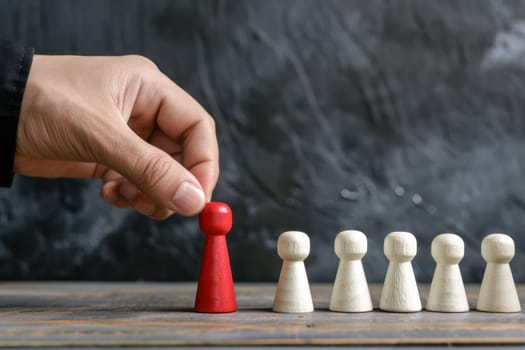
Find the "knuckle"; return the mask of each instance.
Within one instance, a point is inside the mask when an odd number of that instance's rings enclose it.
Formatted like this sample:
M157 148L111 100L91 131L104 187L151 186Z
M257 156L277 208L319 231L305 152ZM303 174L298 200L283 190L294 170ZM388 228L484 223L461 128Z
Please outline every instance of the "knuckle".
M139 80L147 82L148 81L153 81L158 80L160 71L156 64L148 58L140 55L129 55L124 58L127 64L126 65L129 69L132 75Z
M128 55L123 57L130 63L138 67L147 68L158 70L158 68L156 64L150 59L144 56L140 55Z
M209 125L210 125L210 127L213 131L215 134L216 128L216 122L214 118L210 116L207 116L207 120Z
M157 188L164 178L168 177L173 167L173 159L167 155L162 154L158 155L154 155L149 159L145 163L138 178L138 186L142 189L153 189Z

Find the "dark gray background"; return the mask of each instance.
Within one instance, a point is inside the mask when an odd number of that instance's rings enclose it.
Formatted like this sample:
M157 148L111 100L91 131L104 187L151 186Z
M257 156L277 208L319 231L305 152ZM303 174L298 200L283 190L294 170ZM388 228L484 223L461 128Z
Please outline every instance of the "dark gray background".
M200 101L217 120L222 173L214 198L228 202L234 210L234 229L228 237L234 277L238 280L276 280L281 266L274 246L279 233L291 229L303 230L311 236L312 252L306 263L311 281L333 281L338 261L333 252L333 239L341 229L354 228L364 231L369 237L369 251L364 261L369 281L382 282L387 263L382 251L383 237L392 230L409 230L417 236L420 249L413 265L419 281L430 281L434 267L430 254L430 242L437 233L456 232L464 238L467 252L461 266L466 281L481 281L484 265L479 252L481 239L490 232L506 232L515 239L517 254L512 264L516 280L525 281L525 237L521 234L525 224L525 3L521 1L326 1L322 0L270 1L149 1L13 0L0 2L0 34L34 46L38 53L98 55L143 54L156 62L160 68ZM111 208L98 197L99 182L35 179L18 177L12 189L0 191L0 279L93 279L196 280L203 240L195 218L174 217L157 223L131 211Z

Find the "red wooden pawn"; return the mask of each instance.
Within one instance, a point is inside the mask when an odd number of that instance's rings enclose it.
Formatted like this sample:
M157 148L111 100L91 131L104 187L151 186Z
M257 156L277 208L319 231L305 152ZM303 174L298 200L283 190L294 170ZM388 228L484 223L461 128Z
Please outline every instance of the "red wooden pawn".
M206 236L195 303L194 311L205 313L224 313L237 311L237 305L226 239L226 235L230 230L232 226L232 213L230 208L227 204L220 202L210 202L204 208L199 217L199 221L200 227Z

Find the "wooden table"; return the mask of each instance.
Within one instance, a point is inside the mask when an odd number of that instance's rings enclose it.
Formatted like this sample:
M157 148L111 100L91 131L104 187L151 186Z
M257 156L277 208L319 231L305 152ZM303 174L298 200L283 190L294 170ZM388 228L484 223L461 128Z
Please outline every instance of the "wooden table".
M523 313L511 314L498 314L475 312L452 314L427 312L401 314L376 311L358 314L333 313L327 310L332 285L312 285L312 291L316 312L307 314L276 314L270 310L276 284L236 284L240 312L229 314L196 314L192 309L196 284L180 283L103 283L61 282L49 283L17 282L13 283L0 283L0 347L45 347L90 346L113 347L137 346L141 348L182 345L252 345L366 345L389 346L400 344L414 345L491 344L525 345L525 318ZM474 303L479 286L467 286L471 307ZM370 285L376 306L382 286ZM419 286L424 305L429 286ZM525 284L519 288L521 300L525 300Z

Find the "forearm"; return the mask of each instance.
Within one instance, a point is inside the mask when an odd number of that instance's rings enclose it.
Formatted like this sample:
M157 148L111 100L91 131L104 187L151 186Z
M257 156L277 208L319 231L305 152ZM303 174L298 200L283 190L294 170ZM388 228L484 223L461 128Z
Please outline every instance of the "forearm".
M25 88L32 61L34 50L8 41L4 41L0 43L0 186L6 187L11 185L13 177L13 162L16 149L16 141L19 116Z

